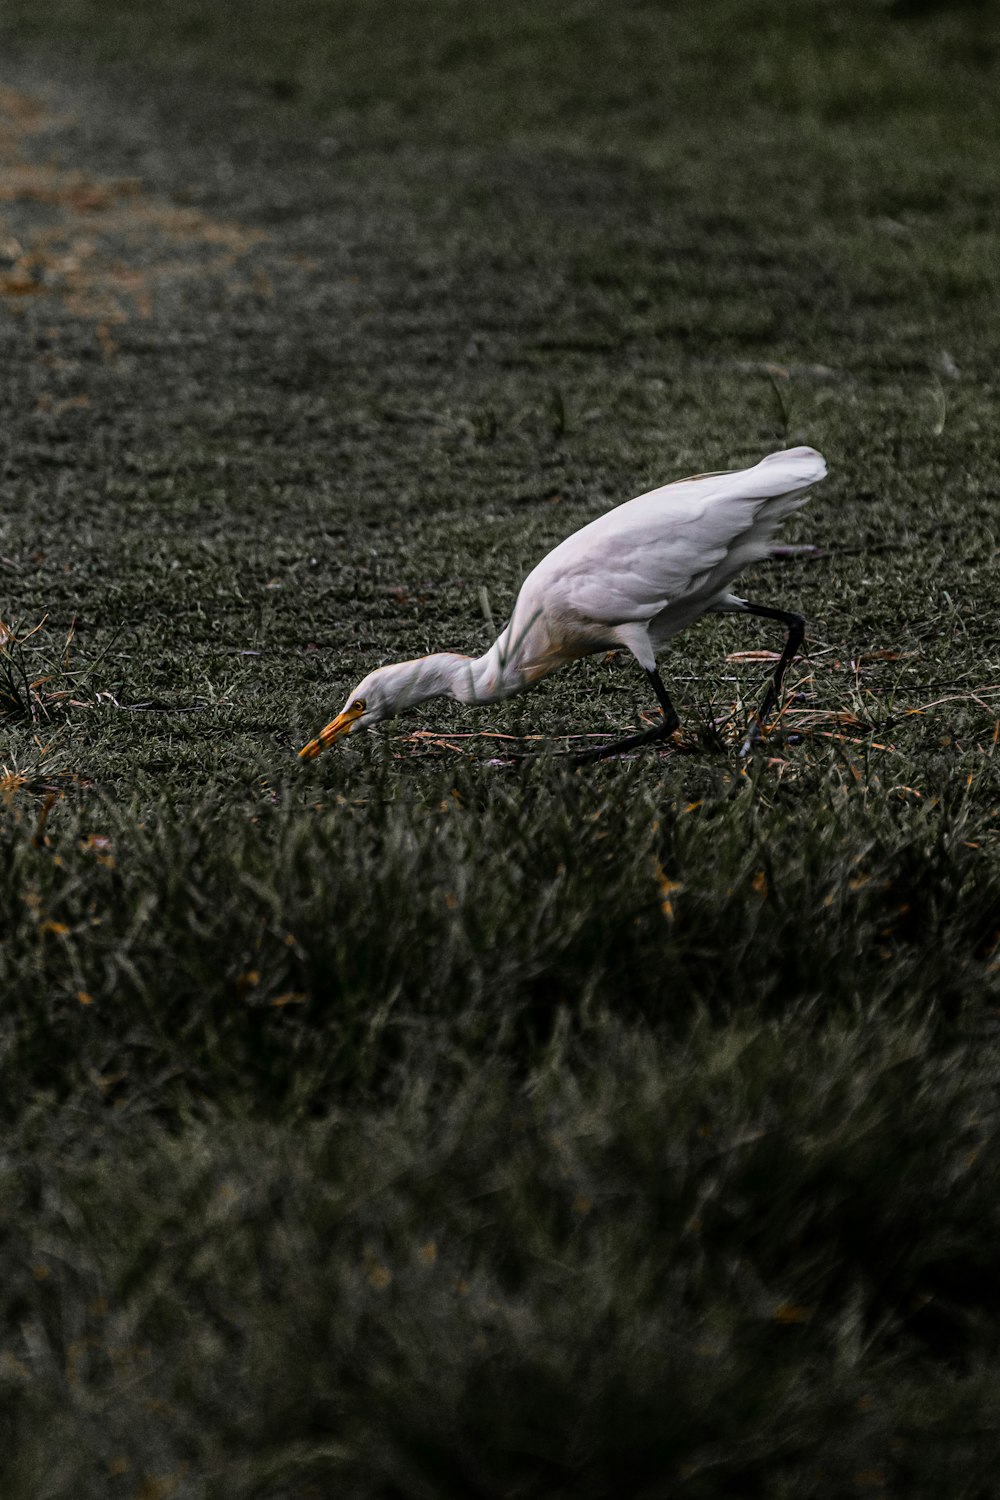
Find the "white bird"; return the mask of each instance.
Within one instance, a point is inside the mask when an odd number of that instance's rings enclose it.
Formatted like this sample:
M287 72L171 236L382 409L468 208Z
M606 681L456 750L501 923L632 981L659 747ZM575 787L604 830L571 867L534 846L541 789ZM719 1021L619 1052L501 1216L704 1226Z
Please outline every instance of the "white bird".
M544 557L523 582L510 619L491 648L477 659L447 651L377 668L358 684L337 716L298 753L307 760L352 731L370 727L431 698L445 695L466 704L485 704L516 695L571 660L608 649L627 648L645 671L662 709L662 722L653 729L582 754L577 760L592 760L670 736L680 722L657 670L656 655L670 639L705 612L739 612L778 620L788 628L787 640L747 742L759 738L761 721L777 701L785 671L801 644L806 623L801 615L748 602L730 592L729 584L742 569L768 555L775 530L805 501L808 488L826 476L825 459L812 448L802 446L769 455L749 469L684 478L623 503L569 536Z

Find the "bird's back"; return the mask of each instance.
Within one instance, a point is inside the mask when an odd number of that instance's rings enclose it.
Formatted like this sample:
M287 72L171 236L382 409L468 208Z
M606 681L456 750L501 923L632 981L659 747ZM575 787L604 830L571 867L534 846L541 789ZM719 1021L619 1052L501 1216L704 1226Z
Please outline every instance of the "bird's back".
M592 625L651 622L673 610L678 628L725 597L727 585L743 567L767 555L775 529L805 501L807 489L826 475L825 460L812 448L799 447L769 455L749 470L702 475L670 483L627 502L602 515L557 545L526 578L518 604L545 612L553 633ZM654 632L666 636L674 630L664 628Z
M662 486L610 510L558 544L528 576L552 597L553 590L596 619L635 619L650 614L674 598L700 591L700 586L723 571L729 577L768 552L775 529L805 501L805 490L826 475L826 464L816 450L801 448L773 454L750 468L724 474L703 474Z

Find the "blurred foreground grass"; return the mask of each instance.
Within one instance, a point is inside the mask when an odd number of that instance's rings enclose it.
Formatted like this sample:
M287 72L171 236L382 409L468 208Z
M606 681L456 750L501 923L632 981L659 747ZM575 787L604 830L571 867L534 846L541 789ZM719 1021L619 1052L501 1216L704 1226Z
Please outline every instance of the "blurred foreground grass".
M997 1005L1000 929L995 318L998 24L985 9L898 20L880 4L520 5L9 4L3 13L2 484L0 1103L5 1128L0 1245L0 1491L7 1497L602 1496L993 1496L997 1469ZM515 768L497 736L621 732L648 705L622 660L579 663L522 700L473 715L441 704L305 768L293 754L371 664L437 647L485 645L481 585L498 620L541 551L608 505L682 472L742 464L797 440L821 447L832 470L788 538L822 547L756 570L746 594L805 611L811 639L782 728L748 771L734 752L767 665L740 654L778 644L750 624L704 621L663 662L686 725L682 749L576 773L551 753Z

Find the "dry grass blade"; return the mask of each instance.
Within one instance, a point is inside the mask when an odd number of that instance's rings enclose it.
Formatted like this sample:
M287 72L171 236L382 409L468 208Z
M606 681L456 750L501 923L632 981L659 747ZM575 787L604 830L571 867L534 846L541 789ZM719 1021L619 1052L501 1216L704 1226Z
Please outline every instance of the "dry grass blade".
M779 660L781 653L770 649L756 649L728 653L725 658L728 663L753 662L771 662Z
M34 724L50 723L54 718L65 718L67 709L91 706L89 699L79 696L83 685L107 655L117 639L118 631L113 634L102 651L84 667L74 668L71 663L71 649L76 633L75 619L61 643L50 648L43 634L48 618L46 614L32 628L21 633L17 625L3 625L0 637L0 718L25 719ZM32 660L28 650L38 653L38 659Z

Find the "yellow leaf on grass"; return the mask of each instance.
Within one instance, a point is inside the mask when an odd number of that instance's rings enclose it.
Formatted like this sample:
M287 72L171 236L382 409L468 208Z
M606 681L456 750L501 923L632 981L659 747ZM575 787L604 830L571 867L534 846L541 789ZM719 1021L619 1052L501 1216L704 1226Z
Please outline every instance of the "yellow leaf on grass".
M283 1007L287 1005L304 1003L308 1000L308 996L305 992L287 991L276 997L271 1002L272 1007Z
M773 1311L773 1321L784 1324L801 1324L809 1321L812 1315L812 1308L790 1303L782 1303Z
M250 990L258 986L260 981L260 973L257 969L240 973L236 977L234 983L237 998L243 999Z
M653 855L653 870L660 896L661 911L668 921L673 921L675 916L674 904L672 897L682 892L685 888L684 883L668 877L659 860Z

